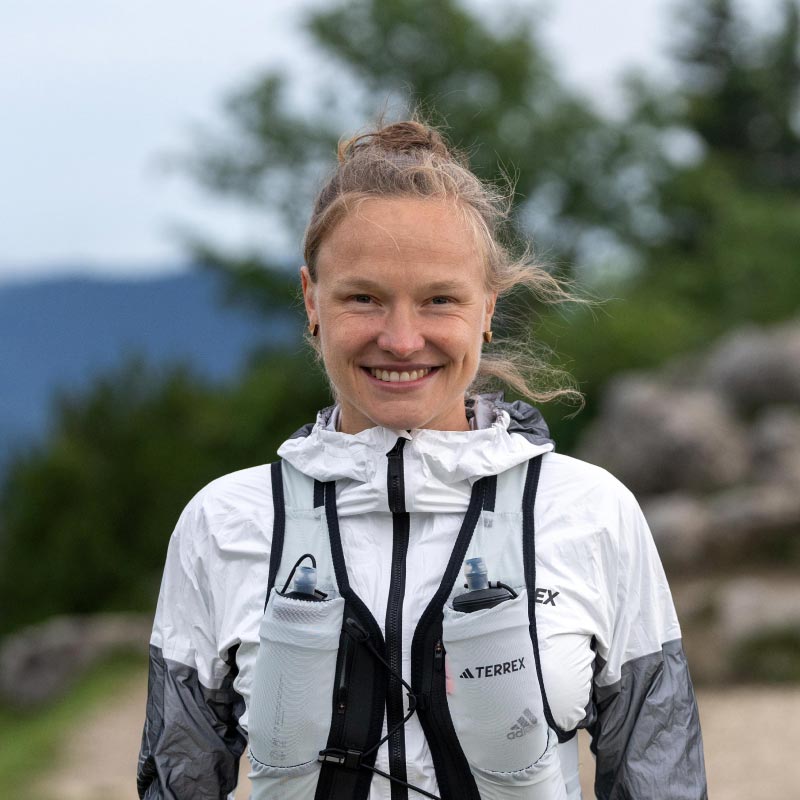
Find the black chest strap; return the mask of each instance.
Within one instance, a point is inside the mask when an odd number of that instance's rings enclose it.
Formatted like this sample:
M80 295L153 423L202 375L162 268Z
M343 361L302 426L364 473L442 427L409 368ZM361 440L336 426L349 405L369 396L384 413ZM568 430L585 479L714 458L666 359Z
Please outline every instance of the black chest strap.
M340 594L345 599L344 622L340 640L334 688L332 723L326 749L330 756L323 764L314 800L367 800L377 751L372 745L380 741L384 716L388 676L371 651L385 656L385 645L381 629L364 603L350 586L342 547L336 503L335 483L326 483L324 487L324 502L334 570Z

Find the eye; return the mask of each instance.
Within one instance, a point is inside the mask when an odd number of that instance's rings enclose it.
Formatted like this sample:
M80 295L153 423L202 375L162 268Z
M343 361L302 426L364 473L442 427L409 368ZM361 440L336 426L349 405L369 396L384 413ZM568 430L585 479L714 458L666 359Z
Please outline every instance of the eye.
M358 294L351 297L354 302L362 304L367 304L372 302L372 298L368 295L364 294Z
M436 296L431 299L431 303L435 305L441 305L448 304L453 301L451 298L444 296Z

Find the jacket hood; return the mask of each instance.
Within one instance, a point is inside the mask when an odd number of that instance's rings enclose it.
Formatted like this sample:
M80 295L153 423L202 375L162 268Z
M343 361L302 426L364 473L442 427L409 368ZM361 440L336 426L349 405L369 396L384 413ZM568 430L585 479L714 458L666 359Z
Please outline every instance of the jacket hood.
M546 424L538 410L522 402L506 403L500 393L475 396L467 402L467 416L472 427L470 431L442 431L426 429L395 430L377 426L351 435L335 430L338 413L337 406L329 407L319 413L315 424L305 426L279 448L278 454L299 471L321 482L339 481L338 505L340 515L389 510L387 482L388 453L401 437L407 440L403 453L406 510L411 511L464 511L468 504L472 484L480 478L505 471L544 452L554 449Z

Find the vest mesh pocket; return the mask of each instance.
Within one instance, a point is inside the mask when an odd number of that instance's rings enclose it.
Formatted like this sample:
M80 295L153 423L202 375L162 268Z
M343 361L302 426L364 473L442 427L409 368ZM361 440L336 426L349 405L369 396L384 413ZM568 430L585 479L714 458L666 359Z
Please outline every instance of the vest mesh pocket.
M444 609L443 642L445 648L449 711L463 751L468 761L482 798L496 800L523 798L534 800L558 800L565 796L556 746L557 739L546 723L529 628L527 592L522 589L516 598L505 601L491 608L468 613L455 611L447 604Z
M332 699L338 649L344 609L344 598L315 602L282 597L273 588L260 628L260 646L256 661L249 714L250 760L262 767L308 772L308 767L315 764L319 753L326 745L332 717ZM265 776L275 774L271 769L253 770Z

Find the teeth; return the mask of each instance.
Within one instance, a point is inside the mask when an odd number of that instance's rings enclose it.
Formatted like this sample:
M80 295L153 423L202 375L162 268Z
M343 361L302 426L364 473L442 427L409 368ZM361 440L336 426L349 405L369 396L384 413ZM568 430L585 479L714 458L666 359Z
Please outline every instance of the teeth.
M371 367L370 371L373 376L380 380L388 382L401 382L414 381L426 376L430 372L430 368L426 368L417 370L399 372L383 370Z

